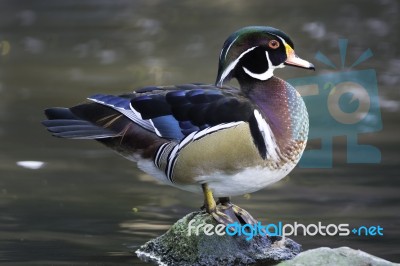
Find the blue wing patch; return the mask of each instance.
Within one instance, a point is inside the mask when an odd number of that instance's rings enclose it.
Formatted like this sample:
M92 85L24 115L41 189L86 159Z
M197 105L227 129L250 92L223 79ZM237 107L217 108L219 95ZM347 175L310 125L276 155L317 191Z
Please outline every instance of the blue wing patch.
M152 121L154 126L157 130L157 134L162 137L171 139L175 139L179 140L184 138L185 134L183 133L178 121L171 115L166 115L168 116L163 116L152 118L151 121Z

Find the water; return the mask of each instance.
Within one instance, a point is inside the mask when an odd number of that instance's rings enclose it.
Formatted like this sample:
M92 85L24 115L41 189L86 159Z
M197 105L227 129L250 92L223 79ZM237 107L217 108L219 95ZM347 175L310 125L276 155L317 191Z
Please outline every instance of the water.
M231 32L245 25L271 25L286 31L294 40L298 55L315 63L319 72L309 73L294 68L277 71L277 75L286 79L321 73L328 68L314 59L315 52L321 51L340 66L337 42L340 37L350 39L346 59L350 63L369 47L375 55L361 65L360 69L374 68L377 73L383 125L383 131L360 135L359 142L375 145L382 151L382 162L378 164L346 164L346 137L334 137L334 167L330 169L296 169L280 183L245 197L235 197L233 201L264 222L340 223L355 225L379 225L384 227L384 237L293 237L307 249L322 246L336 247L345 246L363 250L392 261L400 261L398 246L400 240L399 203L399 104L400 64L398 27L399 5L397 1L338 1L323 4L312 0L295 3L288 1L248 1L244 2L214 1L188 2L162 1L20 1L2 0L0 7L0 262L9 265L82 265L137 265L141 263L130 251L164 232L177 220L187 213L198 209L202 202L202 197L158 184L150 177L140 172L133 164L94 142L53 139L38 122L44 119L43 109L53 106L71 106L82 102L87 96L98 92L119 94L141 86L195 82L213 83L216 75L217 60L222 43ZM22 161L45 162L37 169L30 169L16 164Z

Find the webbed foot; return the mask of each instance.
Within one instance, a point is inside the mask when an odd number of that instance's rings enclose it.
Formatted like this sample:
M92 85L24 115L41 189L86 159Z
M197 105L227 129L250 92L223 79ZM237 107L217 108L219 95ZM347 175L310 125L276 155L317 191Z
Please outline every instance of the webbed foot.
M205 200L204 207L208 213L212 215L217 222L226 226L236 222L240 224L257 224L258 221L254 218L245 210L238 206L231 203L229 197L223 197L219 198L219 205L216 204L211 191L208 187L206 183L202 185Z

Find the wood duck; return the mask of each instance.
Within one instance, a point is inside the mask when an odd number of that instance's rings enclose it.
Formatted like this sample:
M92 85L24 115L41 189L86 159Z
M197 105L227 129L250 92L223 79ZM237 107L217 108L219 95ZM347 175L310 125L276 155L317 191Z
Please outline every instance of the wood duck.
M164 183L187 191L204 194L204 207L218 222L225 224L236 222L253 224L257 222L248 212L230 202L231 196L254 192L282 179L295 167L305 149L308 132L308 114L301 96L290 84L274 76L274 70L289 65L307 69L315 69L311 63L297 57L294 51L294 45L288 35L278 29L262 26L253 26L243 28L233 33L225 42L220 53L217 79L214 85L190 84L171 86L154 86L141 88L131 93L117 96L102 94L97 94L88 98L88 102L69 108L51 108L44 111L48 119L42 122L55 137L75 139L94 139L113 149L128 159L135 162L140 169ZM225 84L233 78L237 78L240 88L235 88ZM213 197L219 197L218 205Z

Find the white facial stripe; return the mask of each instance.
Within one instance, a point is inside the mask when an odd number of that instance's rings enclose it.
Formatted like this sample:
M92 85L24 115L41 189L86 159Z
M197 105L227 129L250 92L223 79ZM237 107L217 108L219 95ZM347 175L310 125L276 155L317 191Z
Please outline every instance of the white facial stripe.
M277 66L273 66L271 60L269 59L269 55L267 51L265 52L268 65L268 70L263 73L259 74L251 72L251 71L244 67L242 67L246 74L252 77L253 78L264 81L272 77L273 76L273 72L276 68L280 68L282 67L281 65L283 64Z
M273 75L273 71L277 68L282 68L286 66L283 63L277 66L273 66L269 58L269 54L266 50L266 56L269 66L268 70L265 72L260 74L254 73L251 72L251 71L244 67L243 68L246 74L256 79L264 81L272 77ZM244 52L234 61L226 68L217 84L218 86L222 86L222 84L224 80L235 67L239 61L244 55L258 47L259 46L255 46L250 48ZM277 35L273 34L271 35L273 35L280 39L285 46L287 45L287 42L281 37ZM230 44L230 45L226 51L224 56L226 57L229 50L238 37ZM221 51L220 57L222 57L222 53Z
M237 36L231 43L227 49L224 56L224 59L226 59L226 57L228 53L228 52L233 44L238 38L240 36Z
M276 36L283 42L285 49L286 54L288 52L286 48L288 45L290 48L290 44L289 46L286 41L282 38L280 36Z
M224 80L235 67L239 61L244 55L258 47L259 46L255 46L248 49L244 52L234 61L226 68L222 74L220 79L218 83L216 84L221 87Z
M219 57L221 61L222 58L223 50L221 50Z
M271 34L277 37L282 41L284 45L287 45L287 42L281 37L277 35L273 34Z

